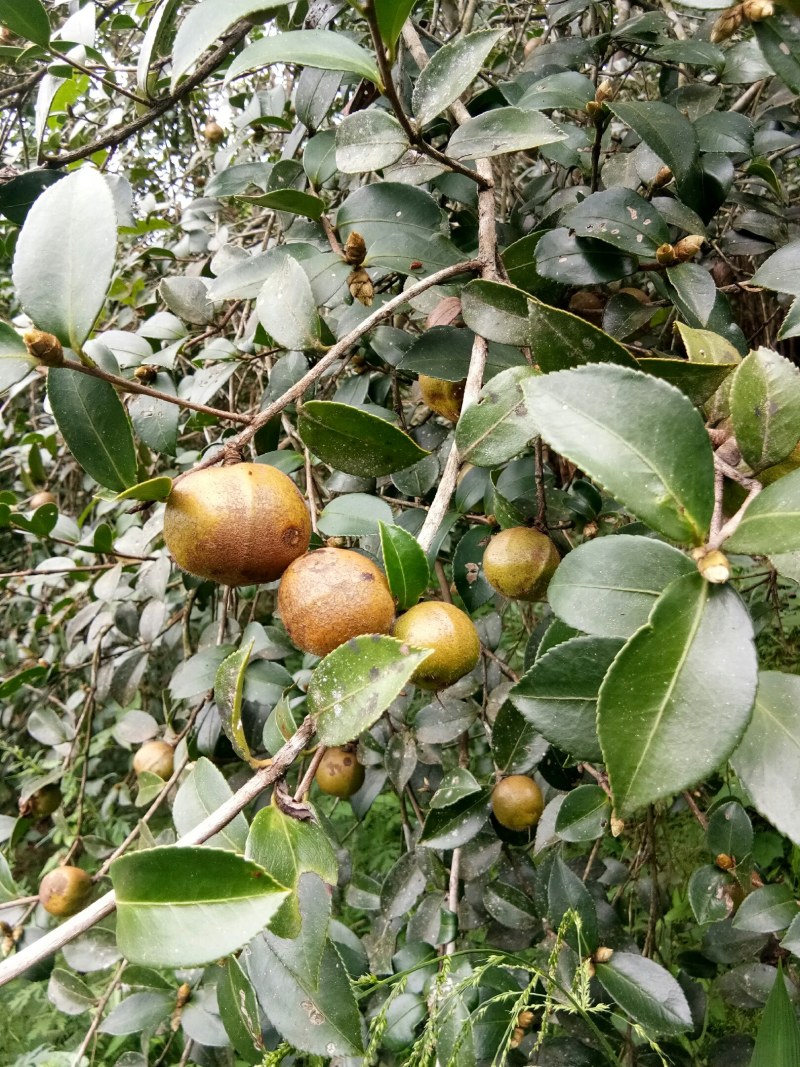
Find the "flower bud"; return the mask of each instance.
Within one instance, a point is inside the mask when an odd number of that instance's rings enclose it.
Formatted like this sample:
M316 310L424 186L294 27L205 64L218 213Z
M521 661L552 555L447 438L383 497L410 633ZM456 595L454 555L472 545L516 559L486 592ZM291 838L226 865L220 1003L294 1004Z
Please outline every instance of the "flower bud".
M590 118L594 121L597 122L603 111L603 104L594 100L590 100L586 105L585 109Z
M656 259L658 264L662 266L672 266L678 262L675 253L674 247L668 243L664 243L657 248L656 253Z
M756 22L764 20L773 16L775 12L775 8L772 0L743 0L742 6L742 13L745 19L751 22Z
M733 36L740 28L744 20L743 5L737 5L723 11L716 20L710 34L710 42L716 44L721 43Z
M28 351L40 363L50 367L58 367L64 364L64 354L61 342L53 335L34 328L26 331L22 337Z
M672 180L673 176L671 168L665 165L661 167L654 177L652 184L652 189L658 189L668 184Z
M371 306L373 302L374 292L374 286L367 272L361 268L353 271L348 277L347 282L351 296L363 305L367 307Z
M535 1017L534 1012L527 1010L523 1010L519 1015L517 1019L517 1026L525 1030L530 1029L534 1021Z
M147 385L151 384L156 379L158 372L158 368L153 365L144 364L135 369L134 374L134 378L141 383Z
M525 1036L525 1030L519 1027L516 1027L513 1032L509 1045L510 1049L516 1049L521 1043Z
M611 947L601 946L595 952L593 956L594 961L601 964L609 962L614 955L614 951Z
M731 871L735 866L735 861L732 856L721 852L715 859L716 866L723 871Z
M599 105L604 103L613 97L613 88L610 81L606 79L601 82L597 87L595 95L595 100Z
M690 261L700 251L704 242L704 237L701 235L690 235L676 242L673 249L676 260L680 263Z
M697 568L701 575L709 582L713 584L723 584L729 580L731 573L730 563L724 553L719 550L712 550L697 558Z
M364 260L366 255L366 244L363 237L358 233L353 230L348 237L343 249L345 261L355 267L360 267Z

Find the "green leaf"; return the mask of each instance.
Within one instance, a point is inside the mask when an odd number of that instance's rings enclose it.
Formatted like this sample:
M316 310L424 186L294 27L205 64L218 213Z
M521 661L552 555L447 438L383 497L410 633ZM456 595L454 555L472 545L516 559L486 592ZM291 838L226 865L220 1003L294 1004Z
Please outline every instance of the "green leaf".
M539 274L536 268L536 249L540 240L549 231L539 230L525 236L507 247L501 254L511 284L520 289L545 301L554 302L562 291L560 286Z
M800 471L794 471L770 485L751 501L737 529L723 544L726 551L756 555L800 551Z
M386 475L410 466L429 454L407 434L384 419L349 405L328 401L309 401L301 408L298 424L298 432L304 444L323 461L337 470L361 477L374 477Z
M602 836L609 824L611 812L610 799L601 787L590 784L577 787L568 793L557 813L555 827L556 833L564 840L570 842L581 842L595 840Z
M498 375L482 388L478 402L462 413L456 428L455 440L462 461L485 467L495 467L507 461L524 449L527 444L538 432L530 413L523 389L524 383L537 373L532 367L513 367Z
M264 1045L256 995L252 985L236 957L230 956L225 962L216 988L219 1011L226 1032L239 1056L254 1067L262 1062L264 1054Z
M775 351L762 347L749 354L739 366L733 379L730 398L732 420L737 443L744 459L756 473L778 463L791 453L800 438L800 370Z
M437 850L449 850L462 846L476 836L489 818L490 798L490 790L483 789L476 793L470 793L457 802L442 808L433 808L428 812L418 845Z
M533 299L528 302L530 337L529 342L534 359L544 373L568 369L591 363L610 362L636 369L637 362L622 345L598 328L570 312L558 309Z
M130 499L144 501L166 501L172 489L173 481L169 476L159 476L137 484L118 494L116 501L122 501Z
M0 395L27 376L37 365L37 359L30 355L20 335L10 326L0 321Z
M792 784L800 761L800 677L773 671L759 673L759 682L751 722L741 742L731 757L733 767L757 811L777 829L800 846L800 799Z
M175 455L176 450L180 408L177 404L143 394L137 394L130 397L128 404L128 410L135 435L154 451L168 455ZM176 395L175 387L170 375L164 372L158 372L152 387L170 395Z
M313 220L319 219L325 208L325 202L318 197L296 189L287 188L275 190L254 196L239 196L240 200L260 206L303 216Z
M45 190L30 209L17 241L13 267L13 281L19 301L37 328L54 334L66 346L78 351L90 333L104 302L113 271L116 247L117 224L113 196L106 180L91 167L85 166Z
M253 649L254 640L229 656L221 663L217 671L214 686L214 696L223 730L239 758L248 763L251 758L251 752L246 739L241 717L243 692L246 672Z
M677 1035L692 1029L693 1023L690 1009L684 993L677 981L664 968L647 958L630 953L616 951L609 962L596 965L596 976L605 991L627 1015L643 1026L646 1032L653 1034Z
M613 114L632 129L647 145L673 172L680 197L692 207L696 207L698 175L697 166L699 151L697 136L692 122L675 107L662 101L648 101L616 102L607 105Z
M782 19L776 16L752 23L754 33L763 57L775 73L794 94L800 94L800 39L797 32L795 19Z
M465 768L459 768L449 772L443 777L437 790L431 799L430 806L433 810L449 807L458 803L466 797L474 795L481 791L481 786L472 773Z
M727 919L733 908L733 900L731 891L736 882L727 873L712 865L705 865L694 870L689 880L687 891L688 899L697 923L702 924L717 922Z
M485 549L490 537L490 531L485 526L477 525L471 527L459 541L454 553L452 563L452 572L457 591L462 600L467 611L471 614L495 595L495 591L486 580L481 566ZM469 477L472 472L467 472L464 481Z
M528 298L526 293L509 285L492 281L474 280L464 287L461 294L461 309L465 324L473 331L489 340L516 346L528 345Z
M373 58L369 53L343 34L328 30L294 30L262 38L249 46L232 61L226 76L226 82L250 71L261 69L276 63L288 63L328 70L349 71L374 83L378 88L382 87L378 70Z
M142 96L149 97L151 88L151 63L169 51L171 42L169 40L173 26L173 19L180 0L165 0L165 2L150 9L146 32L140 46L137 60L136 83L137 89ZM217 2L216 7L221 7Z
M511 703L507 701L502 705L493 725L491 734L492 754L496 767L503 775L522 774L531 770L541 759L545 753L547 745L545 741Z
M787 243L763 262L750 280L750 284L797 296L800 296L800 239Z
M307 692L308 708L315 721L319 742L328 746L341 745L353 740L374 724L399 693L419 665L431 654L430 650L413 649L394 638L382 635L364 635L352 639L327 655L315 669Z
M121 492L137 483L137 462L131 426L125 409L116 391L109 383L66 368L50 368L47 380L47 393L56 422L72 454L85 471L100 484L117 492Z
M621 639L597 637L577 637L561 642L538 657L523 677L510 691L510 700L523 716L546 740L576 759L599 760L602 756L596 728L598 692L610 666L624 644Z
M795 1010L787 991L781 962L779 962L774 983L760 1022L753 1054L749 1067L797 1067L800 1062L800 1031Z
M753 846L754 834L751 821L743 806L737 800L729 800L715 806L710 815L706 835L707 847L714 857L722 853L733 856L736 860L741 860L750 855Z
M522 109L544 110L556 108L560 110L569 109L584 111L586 104L595 97L595 87L589 79L576 71L565 70L540 78L528 87L516 105Z
M480 30L468 34L439 48L419 75L414 87L412 97L412 110L420 126L424 126L440 115L471 86L492 49L504 34L506 30Z
M416 0L374 0L374 9L381 38L390 50L393 50L401 32L403 24L410 15Z
M45 48L49 45L50 37L50 26L48 17L45 9L39 0L0 0L0 24L4 25L14 34L39 45Z
M339 172L356 174L379 170L389 166L400 158L409 147L408 140L400 124L394 116L379 108L372 108L346 116L336 128L336 162Z
M205 757L200 757L187 777L182 781L174 800L172 815L176 830L180 836L186 835L231 798L233 793L222 773ZM240 813L207 842L205 846L237 852L244 852L248 834L248 825L245 816Z
M21 173L0 186L0 214L19 227L23 224L31 207L44 189L62 179L65 175L55 170L37 169Z
M430 570L425 553L414 536L402 528L380 522L379 528L384 567L392 594L397 601L399 610L406 610L416 604L430 582Z
M285 6L290 0L203 0L188 12L178 29L172 49L172 64L171 87L173 91L181 78L189 71L208 48L239 20L255 13Z
M702 365L721 365L728 366L737 364L741 362L741 355L728 339L713 331L691 327L681 322L676 322L675 327L680 336L690 362Z
M565 134L540 112L520 110L514 107L502 107L490 110L468 120L456 129L448 143L446 151L451 158L458 160L471 160L530 150L542 146L565 140Z
M800 336L800 296L793 301L785 316L778 335L778 340L783 340Z
M321 328L316 306L308 277L300 264L290 255L276 264L273 270L264 282L256 302L256 312L263 327L278 344L289 350L305 350L318 348Z
M189 967L210 962L235 951L257 934L272 917L286 898L287 890L276 882L259 866L226 850L168 846L154 848L122 856L111 865L111 875L117 906L117 939L120 950L130 962L162 967Z
M552 865L548 882L548 918L553 929L558 930L569 911L576 913L580 922L579 930L573 919L567 928L566 941L583 957L591 954L598 947L598 932L596 908L591 896L580 878L557 856Z
M741 904L733 921L734 928L753 933L771 933L788 928L798 914L798 907L791 888L787 884L764 885L750 893Z
M380 521L390 525L394 522L391 508L387 502L371 495L350 493L335 498L323 509L318 518L318 527L320 532L328 537L345 536L361 536L378 535Z
M674 579L696 571L696 564L680 551L660 541L647 537L623 534L598 538L584 543L565 556L548 586L548 600L554 612L569 625L585 633L606 637L628 638L646 623L656 600Z
M694 406L700 406L710 399L736 369L736 363L718 365L695 363L682 359L662 358L643 358L638 361L639 369L672 385L686 395Z
M620 250L636 256L652 256L660 245L670 241L669 228L654 207L646 200L631 190L620 187L591 194L562 216L561 222L579 237L595 238Z
M722 764L736 747L750 719L758 680L752 623L738 595L726 586L712 586L696 573L675 579L656 602L647 625L635 633L615 659L601 687L598 704L598 731L617 811L621 817L695 784ZM724 645L719 642L719 633L725 633Z
M605 283L623 278L633 273L637 267L635 259L622 253L599 241L573 236L568 228L557 228L544 234L536 246L536 269L541 276L564 285L579 286Z
M713 508L713 452L701 417L684 395L665 383L626 368L604 363L528 379L524 384L531 418L547 442L598 481L624 505L656 531L676 541L702 543L708 530Z

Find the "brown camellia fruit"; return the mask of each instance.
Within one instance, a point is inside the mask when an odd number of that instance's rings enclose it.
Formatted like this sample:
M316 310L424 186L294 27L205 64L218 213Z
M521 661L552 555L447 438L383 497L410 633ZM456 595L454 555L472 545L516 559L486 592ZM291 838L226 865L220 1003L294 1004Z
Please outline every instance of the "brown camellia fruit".
M36 493L30 498L29 505L31 509L36 509L47 504L57 504L56 498L51 492L42 490Z
M39 902L49 914L59 917L67 917L75 914L85 906L92 888L91 878L87 872L75 866L61 866L45 875L39 886Z
M208 468L191 473L174 486L167 501L164 522L164 540L179 566L193 575L231 586L269 582L278 579L291 562L306 552L310 540L311 524L307 506L299 490L287 475L267 464L241 463L228 466Z
M524 527L515 527L501 531L492 537L484 552L483 569L486 580L499 592L508 598L529 601L538 601L544 599L548 585L560 562L558 551L549 537L537 530Z
M520 832L529 829L538 823L544 807L543 795L539 787L533 779L524 775L512 775L499 782L493 789L491 801L493 814L499 823L507 829Z
M428 408L452 422L457 422L460 415L466 380L452 382L420 374L419 379L419 385L422 398Z
M327 794L348 799L360 789L365 777L364 767L358 761L354 752L345 747L331 747L326 750L315 773L315 780L321 791Z
M412 646L433 649L433 654L423 661L412 676L411 681L425 690L438 691L451 685L474 668L480 658L480 641L476 628L468 615L453 605L443 602L429 601L415 605L398 619L394 628L394 636Z
M214 119L210 119L206 124L203 131L204 136L208 143L214 145L219 143L225 138L225 131Z
M54 783L49 783L19 802L19 811L21 816L30 816L34 818L43 818L52 814L62 803L62 794L58 785Z
M286 570L279 588L278 603L281 619L293 643L304 651L323 656L351 638L364 634L384 634L390 631L394 617L395 605L384 574L371 560L352 550L328 547L309 553L294 561Z
M137 775L146 772L150 772L165 780L171 777L174 767L174 748L166 742L159 740L152 740L143 744L136 753L133 760L133 769Z

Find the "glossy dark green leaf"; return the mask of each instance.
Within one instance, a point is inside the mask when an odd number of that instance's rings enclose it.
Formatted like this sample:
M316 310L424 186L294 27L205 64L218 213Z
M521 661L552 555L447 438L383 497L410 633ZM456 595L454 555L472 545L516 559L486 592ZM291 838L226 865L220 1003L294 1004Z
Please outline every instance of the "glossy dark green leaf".
M573 236L567 228L559 228L546 232L536 246L536 268L541 276L565 285L590 285L611 282L628 276L636 271L636 260L596 240Z
M263 284L256 302L256 310L259 320L266 331L280 345L288 349L306 350L318 348L321 327L310 283L306 274L299 262L288 255L284 260L278 262Z
M462 413L456 429L456 442L462 461L485 467L496 467L517 455L538 432L523 391L523 384L537 373L532 367L514 367L498 375L482 388L478 403Z
M214 696L222 725L224 731L239 758L247 762L252 758L242 722L242 704L245 676L255 642L251 641L226 658L218 668L214 685Z
M380 523L379 528L384 567L390 588L397 601L399 610L403 611L415 605L430 582L430 569L424 552L415 537L401 527Z
M37 359L30 355L20 335L12 327L0 321L0 395L27 376L37 365Z
M731 762L756 810L778 830L800 845L800 799L794 786L794 772L800 758L800 677L775 671L762 671L759 676L758 688L750 724L741 742L731 757Z
M0 24L8 28L14 34L43 47L47 49L50 39L50 25L46 10L39 0L0 0Z
M378 535L380 521L391 525L394 521L390 505L374 496L363 493L348 493L333 499L321 512L318 519L319 531L328 537Z
M506 31L502 30L479 30L453 40L436 51L415 82L412 98L413 112L420 126L424 126L442 113L469 88L492 49ZM384 0L387 6L399 6L391 0Z
M690 1009L683 990L669 972L652 960L631 953L616 951L610 961L596 966L596 975L604 990L626 1014L643 1026L647 1032L655 1034L676 1035L692 1029L693 1023Z
M395 117L378 107L347 115L336 129L336 160L338 171L354 174L380 170L397 161L409 147L407 136Z
M687 890L688 898L695 920L700 924L711 923L726 920L733 910L733 898L731 890L735 884L731 876L714 865L705 865L694 870L689 880Z
M713 505L713 456L703 420L685 396L667 384L627 368L604 363L528 379L523 385L531 418L547 442L609 490L626 507L662 535L677 541L702 543L709 527Z
M513 286L493 281L475 280L463 288L461 295L461 310L464 321L471 330L489 340L516 346L528 345L529 328L528 323L528 301L527 294Z
M395 698L419 665L430 654L429 650L414 650L397 639L381 635L366 635L354 638L327 655L316 668L307 691L308 709L315 721L319 742L328 746L343 744L353 740L372 726Z
M800 296L800 239L790 242L779 249L763 262L751 279L751 284L757 285L783 293L788 293L794 296Z
M111 876L117 903L117 938L120 949L130 962L156 966L173 967L195 966L225 956L239 948L263 928L287 897L287 891L258 866L228 851L209 848L186 848L166 846L124 855L112 863Z
M450 850L465 844L477 835L489 817L490 792L486 789L466 796L461 801L446 807L430 810L426 818L419 844L431 849Z
M639 369L672 385L685 394L694 405L699 407L711 398L725 381L736 369L736 364L725 364L719 365L696 363L681 359L651 358L646 357L638 361Z
M562 289L559 285L539 274L536 268L536 249L540 240L548 230L539 230L525 236L507 247L502 253L502 259L508 275L508 280L516 287L543 300L554 302Z
M681 199L696 208L697 192L697 176L696 165L699 153L697 137L694 127L688 118L678 109L663 101L652 100L648 101L612 102L607 105L613 114L632 129L647 145L673 172Z
M299 190L286 188L288 189L278 189L255 196L241 196L242 200L259 206L287 212L305 217L314 220L319 219L325 208L324 201L313 195Z
M721 70L725 62L725 53L720 47L707 41L689 40L669 41L659 46L652 54L654 59L694 66L707 67Z
M588 102L594 99L595 87L587 77L575 71L560 71L539 79L528 87L516 105L523 110L569 109L583 110Z
M131 426L124 407L115 389L107 382L64 368L51 368L48 374L47 388L49 401L60 430L72 454L85 471L100 484L118 493L137 483L137 463Z
M492 754L498 770L504 775L527 773L536 766L545 754L548 743L508 700L502 706L492 727Z
M596 785L588 784L572 789L567 795L558 811L555 826L556 833L564 840L570 842L581 842L595 840L602 836L609 824L611 813L610 799L602 788Z
M174 455L176 451L179 419L181 409L178 404L142 394L134 394L128 401L128 410L135 435L154 451L168 455ZM176 395L175 387L170 375L164 372L158 372L152 387L170 395Z
M794 471L765 488L749 505L736 531L724 543L725 551L753 554L767 554L799 551L800 547L800 471Z
M623 340L631 336L644 327L658 312L657 306L647 303L643 303L630 293L620 292L611 296L603 310L602 324L604 331L616 339Z
M226 1032L238 1054L247 1063L255 1066L262 1062L264 1054L264 1044L262 1036L257 999L252 985L236 957L230 956L224 963L221 976L216 988L219 1011Z
M31 207L43 190L63 178L63 174L55 170L42 170L23 171L0 186L0 213L13 224L21 226L24 222ZM13 4L15 0L5 0Z
M741 904L733 921L734 928L754 933L773 933L787 928L798 915L798 908L790 885L782 884L766 885L756 889L747 896Z
M744 154L749 156L752 152L754 133L754 126L748 117L737 112L718 112L714 111L701 116L694 124L701 152L728 153L736 155Z
M522 110L514 107L500 107L488 111L468 120L458 127L449 140L446 151L449 156L457 160L469 160L525 151L564 140L565 136L556 125L539 112Z
M187 834L232 797L233 793L221 771L205 757L200 757L186 778L182 781L174 800L172 815L176 830L180 836ZM248 824L244 815L240 813L206 843L210 847L222 848L237 852L244 852L248 833Z
M774 983L760 1022L754 1051L749 1067L796 1067L800 1062L800 1027L798 1023L795 1008L787 992L782 965L779 961Z
M99 1027L100 1032L115 1035L135 1034L148 1029L154 1029L167 1020L174 1007L175 998L172 992L153 990L134 993L126 997L111 1010Z
M226 76L228 82L240 75L278 63L295 64L329 70L339 70L350 71L380 86L381 82L377 67L371 54L344 35L330 30L294 30L263 37L247 47L231 63Z
M394 48L404 23L409 16L415 4L415 0L374 0L375 14L381 38L391 51Z
M634 634L617 656L601 686L598 703L598 731L617 811L621 817L694 784L720 766L737 746L750 720L757 683L757 668L752 621L737 594L725 586L711 586L697 573L676 578L657 599L648 623ZM726 642L720 647L718 634L725 632Z
M329 401L308 401L301 409L298 425L298 432L305 445L324 462L338 470L361 477L373 477L385 475L406 468L417 462L428 454L407 434L384 419L348 405Z
M763 57L775 73L794 94L800 94L800 45L795 20L787 15L782 17L778 16L753 22L753 30Z
M552 307L537 300L530 300L528 305L530 333L529 342L534 359L544 373L568 369L591 363L610 362L636 369L637 362L622 345L598 328L573 313Z
M563 559L548 587L548 600L555 613L570 625L586 633L607 637L629 637L646 622L657 598L676 577L696 571L695 563L680 551L658 540L633 535L598 538L580 545Z
M740 861L749 855L752 849L754 837L753 827L747 812L737 800L727 800L714 808L710 815L706 835L707 846L712 855L727 854Z
M786 314L782 323L778 336L779 341L800 336L800 297L795 299Z
M447 773L443 778L435 794L431 799L430 806L433 810L450 807L467 797L477 794L482 790L480 784L468 769L459 767Z
M586 887L578 876L557 855L551 868L547 891L548 899L548 919L553 930L559 930L565 917L570 912L577 914L579 926L573 918L567 919L566 936L567 943L583 957L591 954L598 947L598 935L597 918L595 905Z
M615 188L591 194L562 216L562 223L579 237L595 238L630 255L651 258L660 245L669 242L670 237L669 228L656 210L649 202L631 190L623 188Z
M28 213L17 242L13 267L13 281L19 301L37 328L52 333L66 346L79 350L88 336L103 305L112 274L116 250L117 222L112 193L106 180L91 167L84 166L48 188L40 195Z
M762 346L748 355L738 367L732 381L730 400L734 432L738 446L746 462L756 472L780 462L792 451L800 438L800 370L776 352Z
M598 692L610 666L625 643L619 638L577 637L561 642L538 657L523 677L510 691L510 699L523 716L544 738L576 759L598 760L602 756L596 728Z

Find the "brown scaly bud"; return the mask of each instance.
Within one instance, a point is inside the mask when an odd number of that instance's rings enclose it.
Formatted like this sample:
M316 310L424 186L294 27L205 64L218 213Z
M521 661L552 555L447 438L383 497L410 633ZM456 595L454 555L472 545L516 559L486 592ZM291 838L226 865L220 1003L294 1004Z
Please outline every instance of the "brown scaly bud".
M664 243L657 248L656 253L656 258L658 265L667 267L678 263L675 253L674 247L668 243Z
M535 1016L533 1012L528 1010L523 1010L519 1015L517 1019L517 1026L525 1030L530 1029L535 1019Z
M724 853L719 853L715 859L715 863L718 868L724 871L729 871L734 869L736 865L733 857Z
M755 22L762 21L773 16L775 12L775 8L772 0L743 0L742 6L742 13L744 18L750 22Z
M191 987L188 983L184 983L178 988L175 1007L172 1013L170 1023L170 1028L173 1033L177 1031L181 1024L182 1010L188 1002L191 996Z
M600 120L603 112L603 104L595 100L590 100L586 105L585 109L588 116L596 123Z
M22 337L28 351L38 362L49 367L58 367L64 364L64 354L61 342L54 335L35 329L26 330Z
M345 259L347 263L355 267L360 267L364 261L366 254L366 244L364 238L358 233L353 230L348 237L343 250Z
M592 521L587 523L586 524L583 529L583 534L585 540L590 540L598 536L599 531L599 527L597 523Z
M327 547L334 548L340 548L345 547L347 543L347 539L343 537L328 537L325 543Z
M145 385L151 385L155 380L158 373L158 366L144 364L134 370L134 378L141 383Z
M602 104L613 98L614 93L612 85L610 81L606 79L601 82L597 87L595 95L595 100L598 104Z
M723 11L717 19L711 31L710 38L711 43L718 44L727 40L735 34L741 27L744 21L743 5L739 4Z
M350 293L352 297L366 307L372 306L374 293L374 286L367 272L361 268L353 271L348 277L347 282Z
M673 250L677 262L681 263L686 262L694 258L701 249L705 238L701 235L690 235L676 242Z
M614 950L609 947L601 946L595 952L593 956L594 961L599 964L608 963L614 955Z
M659 169L654 178L652 184L652 189L658 189L668 184L673 179L673 173L670 167L664 165Z
M707 581L713 584L723 584L728 581L731 575L730 563L724 553L717 549L709 551L700 550L693 551L693 556L696 560L698 571Z

